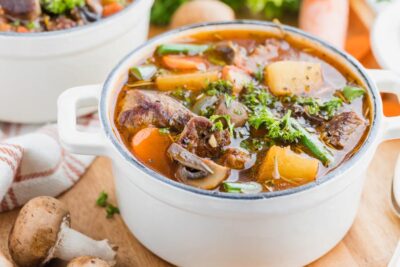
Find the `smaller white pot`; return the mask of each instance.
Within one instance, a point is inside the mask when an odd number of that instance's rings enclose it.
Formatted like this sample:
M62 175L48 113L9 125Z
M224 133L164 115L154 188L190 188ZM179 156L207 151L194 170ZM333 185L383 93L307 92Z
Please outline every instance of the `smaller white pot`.
M151 170L134 158L114 133L113 124L114 107L117 95L130 67L150 55L159 44L171 42L180 37L201 32L219 30L240 30L244 29L277 33L281 31L281 26L264 22L248 21L239 21L195 26L170 32L148 42L127 56L112 72L104 85L96 85L74 88L63 93L59 99L59 130L61 141L67 149L75 153L106 155L112 158L118 202L124 221L135 236L149 249L162 258L174 264L183 266L302 266L324 255L342 239L352 224L356 214L368 166L379 143L387 139L400 138L400 118L387 118L383 116L381 100L377 86L398 94L400 90L400 78L392 73L378 70L366 71L355 59L318 39L294 28L284 27L285 33L296 39L301 40L342 62L363 81L369 92L373 114L371 129L363 145L354 156L332 172L312 183L289 190L248 195L209 191L193 188L171 180ZM76 130L76 110L81 107L98 103L102 128L98 133L84 133Z
M66 30L50 32L20 34L22 33L0 33L0 121L4 121L24 123L38 123L55 120L57 112L56 104L57 98L63 91L74 86L91 83L102 83L117 62L132 49L143 43L147 38L148 32L150 11L153 0L136 0L125 9L114 15L91 24Z

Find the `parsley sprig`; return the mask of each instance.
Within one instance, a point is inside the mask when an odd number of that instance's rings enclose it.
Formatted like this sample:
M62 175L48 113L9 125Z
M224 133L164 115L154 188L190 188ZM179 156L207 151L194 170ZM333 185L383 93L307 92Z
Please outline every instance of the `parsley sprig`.
M118 214L120 213L119 208L110 203L108 203L108 195L105 191L101 191L103 192L100 192L99 196L96 201L96 204L101 207L105 208L106 212L106 216L107 218L111 218L115 215L113 214Z

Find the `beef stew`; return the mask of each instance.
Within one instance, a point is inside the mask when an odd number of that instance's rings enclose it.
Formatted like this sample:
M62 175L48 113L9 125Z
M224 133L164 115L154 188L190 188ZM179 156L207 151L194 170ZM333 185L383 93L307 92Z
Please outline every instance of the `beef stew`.
M245 194L289 189L315 181L338 167L356 153L368 133L371 121L370 97L362 83L343 66L323 53L302 44L257 32L235 31L219 31L189 36L178 42L159 45L153 55L130 69L127 81L119 93L115 110L114 124L121 139L136 158L144 164L171 179L202 189Z
M22 33L31 32L38 32L62 30L85 25L99 20L112 15L120 11L132 2L132 0L42 0L0 0L0 32L18 32Z

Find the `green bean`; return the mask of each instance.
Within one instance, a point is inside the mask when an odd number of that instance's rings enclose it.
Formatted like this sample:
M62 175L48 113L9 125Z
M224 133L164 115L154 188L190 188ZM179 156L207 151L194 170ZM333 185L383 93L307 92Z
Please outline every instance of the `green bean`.
M305 147L318 159L326 166L333 162L334 159L332 153L319 139L312 135L298 122L294 119L292 117L291 122L293 126L293 127L300 131L302 135L301 134L300 140L301 144Z
M203 45L183 44L162 44L164 45L160 45L157 49L157 53L160 55L171 54L177 54L181 53L193 55L199 54L205 52L208 48L209 50L209 45Z

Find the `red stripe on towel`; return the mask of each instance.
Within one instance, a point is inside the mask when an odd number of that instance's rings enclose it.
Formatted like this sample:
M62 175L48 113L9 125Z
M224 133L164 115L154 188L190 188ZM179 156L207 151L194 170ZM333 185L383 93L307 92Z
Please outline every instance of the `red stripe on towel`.
M17 168L10 159L9 159L5 157L0 156L0 161L2 161L6 163L11 169L14 173L15 176L16 168Z
M21 158L20 159L20 155L19 155L12 149L4 147L1 147L3 145L0 145L0 154L1 153L5 154L11 157L17 162L19 162Z
M31 173L27 174L21 175L16 176L15 181L16 182L18 182L32 179L40 177L46 177L51 175L55 173L59 168L61 166L62 160L60 159L56 165L56 166L50 169L38 172Z
M13 189L12 187L11 187L8 192L8 194L11 200L13 205L15 206L13 207L18 207L19 205Z

